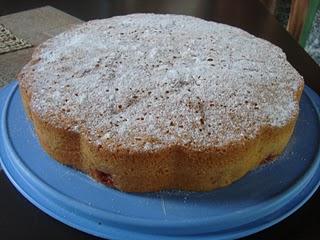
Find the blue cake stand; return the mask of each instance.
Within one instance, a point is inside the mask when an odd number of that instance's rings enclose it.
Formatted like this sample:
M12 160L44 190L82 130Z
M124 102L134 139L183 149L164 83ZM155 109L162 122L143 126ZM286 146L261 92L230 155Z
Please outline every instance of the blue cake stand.
M39 144L30 121L26 118L16 81L0 91L0 154L4 171L10 180L19 191L36 206L51 216L72 227L97 236L115 239L159 239L226 239L242 237L269 227L287 217L299 208L309 199L319 186L320 174L319 140L320 126L319 118L320 100L319 96L306 86L301 101L301 110L294 134L283 155L279 157L277 161L260 167L228 187L209 192L200 193L176 191L167 191L158 193L132 194L125 193L105 187L83 174L60 164L49 157Z

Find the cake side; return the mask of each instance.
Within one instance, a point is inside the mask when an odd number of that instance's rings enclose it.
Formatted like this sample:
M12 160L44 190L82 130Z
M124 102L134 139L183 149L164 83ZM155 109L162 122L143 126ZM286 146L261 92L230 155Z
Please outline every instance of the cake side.
M284 128L263 127L255 139L250 139L227 146L199 151L191 150L186 147L177 146L151 153L145 152L128 153L127 149L120 149L116 152L110 152L107 146L96 145L83 136L68 129L59 128L43 121L37 114L31 111L29 115L33 121L36 133L42 146L53 158L66 165L71 166L88 174L99 182L126 192L149 192L170 189L176 189L192 191L207 191L228 185L237 180L266 160L280 155L285 148L293 132L298 115L294 116ZM20 88L23 101L25 106L29 106L29 98L24 89ZM296 94L296 101L301 98L302 86Z

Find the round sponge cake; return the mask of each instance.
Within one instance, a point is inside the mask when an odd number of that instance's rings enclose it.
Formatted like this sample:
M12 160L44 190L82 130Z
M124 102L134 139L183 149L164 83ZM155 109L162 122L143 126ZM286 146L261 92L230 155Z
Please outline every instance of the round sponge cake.
M86 22L45 42L36 48L29 63L24 67L18 76L21 93L26 111L34 124L35 130L44 149L55 159L89 174L99 181L123 191L134 192L157 191L167 189L206 191L227 185L238 179L267 159L280 154L286 146L294 129L299 110L299 101L303 88L303 79L289 63L281 49L238 28L186 16L174 15L135 14Z

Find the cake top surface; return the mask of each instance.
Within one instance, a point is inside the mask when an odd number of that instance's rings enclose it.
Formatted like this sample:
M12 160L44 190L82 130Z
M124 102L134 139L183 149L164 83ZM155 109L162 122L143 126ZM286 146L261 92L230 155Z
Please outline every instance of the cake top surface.
M77 26L45 42L37 48L30 61L19 74L20 83L31 92L31 109L45 120L60 127L67 127L71 130L85 134L94 142L112 149L121 147L139 150L152 150L171 145L185 145L196 148L219 147L248 138L253 138L262 126L282 127L298 112L298 103L294 95L303 84L303 79L287 61L281 49L240 29L188 16L174 15L135 14L88 22Z

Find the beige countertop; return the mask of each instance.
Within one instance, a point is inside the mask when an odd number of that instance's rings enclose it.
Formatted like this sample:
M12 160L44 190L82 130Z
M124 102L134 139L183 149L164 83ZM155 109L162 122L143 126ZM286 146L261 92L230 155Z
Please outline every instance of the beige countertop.
M36 46L47 39L64 31L74 24L81 23L82 21L72 16L50 6L29 10L0 17L0 24L3 24L6 28L10 29L13 34L21 38L30 42L34 47L23 49L16 51L3 54L0 55L0 87L5 85L15 78L17 74L23 66L23 65L27 63L30 58L34 48Z

